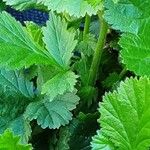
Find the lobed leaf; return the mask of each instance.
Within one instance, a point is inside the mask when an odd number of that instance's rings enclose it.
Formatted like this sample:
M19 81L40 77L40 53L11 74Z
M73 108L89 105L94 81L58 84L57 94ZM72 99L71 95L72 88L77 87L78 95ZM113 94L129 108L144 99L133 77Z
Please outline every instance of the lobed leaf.
M14 70L9 71L5 69L1 69L0 72L0 85L4 87L9 87L11 90L12 91L16 92L23 96L30 98L33 98L34 96L33 90L33 86L31 82L23 78L23 75L22 77L20 73L19 75L19 71L12 71Z
M119 42L119 43L122 48L121 52L120 53L122 60L122 61L126 66L128 70L132 71L137 75L143 76L145 75L150 76L150 42L150 38L148 34L150 27L148 22L147 24L143 24L143 32L142 32L137 35L132 34L128 33L124 33L121 38Z
M41 47L36 43L34 41L31 37L27 32L24 27L12 17L8 14L6 12L2 12L0 15L0 65L6 67L8 67L14 69L19 69L25 66L29 66L35 64L44 64L57 65L57 64L48 52Z
M92 7L90 4L89 5L87 1L83 0L56 0L55 1L51 0L45 0L44 3L47 7L48 5L49 10L56 11L59 13L65 12L69 14L70 16L74 16L80 18L78 17L83 17L87 14L86 13L90 15L90 16L97 13L98 10L102 8L100 7L99 6L95 8L96 7Z
M73 73L74 72L68 71L66 72L61 72L57 74L52 78L49 80L44 84L43 83L42 90L42 94L45 94L49 96L49 100L51 101L52 100L59 94L61 95L65 93L66 92L72 92L74 91L74 87L77 81L78 80L76 80L78 76Z
M150 3L149 1L133 0L123 1L125 0L120 0L114 3L113 0L107 0L106 2L105 0L105 4L106 10L104 16L108 23L111 24L114 29L120 30L123 32L129 32L135 34L137 34L141 29L142 31L143 26L142 26L141 22L149 22L149 15L150 11L148 8L150 7Z
M48 127L52 129L54 129L59 128L62 124L63 126L65 125L69 123L69 122L72 118L72 114L70 111L76 108L76 104L77 105L79 101L79 97L72 93L65 93L67 94L57 96L54 100L50 102L49 99L49 97L45 97L43 100L31 103L29 105L26 110L25 114L25 118L26 118L29 120L37 119L37 122L39 126L40 124L42 128L46 128Z
M150 87L150 80L146 77L141 77L139 80L135 78L126 79L125 82L121 82L120 87L115 91L111 93L107 93L103 98L103 102L100 104L100 108L99 110L101 114L100 123L102 128L100 130L103 136L107 139L109 139L110 143L114 143L115 149L124 150L147 150L150 145L150 119L149 121L150 113L150 91L149 93ZM99 142L103 142L100 138Z

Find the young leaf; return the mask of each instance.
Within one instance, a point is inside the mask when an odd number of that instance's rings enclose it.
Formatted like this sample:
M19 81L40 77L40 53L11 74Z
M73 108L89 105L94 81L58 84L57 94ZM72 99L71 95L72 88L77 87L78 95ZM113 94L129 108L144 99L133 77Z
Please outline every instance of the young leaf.
M141 6L141 0L128 0L128 2L121 0L117 3L114 3L113 0L107 0L106 2L105 0L105 5L106 9L105 14L104 16L108 23L111 24L114 29L120 30L124 32L128 32L132 33L137 34L143 27L141 23L142 22L148 22L149 18L150 8L149 10L150 5L150 1L143 1Z
M90 15L90 16L94 14L96 14L99 9L99 7L93 7L84 0L57 0L53 1L55 0L45 0L44 4L47 6L48 6L49 9L53 11L57 11L59 13L63 12L67 12L70 16L74 16L80 18L78 17L83 17L87 14L86 13Z
M100 121L99 119L101 126L101 131L102 135L106 137L109 141L115 145L115 149L127 150L147 150L150 145L150 107L150 80L146 77L141 77L139 80L135 78L126 79L125 82L121 82L120 86L117 90L112 93L108 93L103 97L103 101L100 105L100 109L99 110L101 114Z
M85 55L90 56L94 54L94 52L96 45L97 40L96 39L94 36L95 35L89 34L87 34L84 39L83 41L79 42L78 46L77 44L77 48L81 53L82 51Z
M20 137L18 136L14 136L12 132L10 130L6 130L1 136L0 134L0 150L32 150L31 144L30 146L29 144L23 145L19 143Z
M36 43L33 40L27 32L23 26L8 14L6 12L2 12L0 15L0 65L14 69L15 68L19 69L25 66L29 66L33 64L45 64L58 65L53 59L50 54Z
M14 91L18 93L19 93L19 94L24 96L30 98L34 97L33 88L33 87L32 83L27 80L23 78L23 75L22 78L20 74L19 76L19 71L9 71L5 69L1 69L0 72L0 86L1 84L4 88L5 86L10 88L12 90L10 91Z
M73 30L67 30L67 23L62 19L58 16L57 16L52 13L51 14L50 16L51 20L47 22L47 27L44 27L43 30L44 37L43 39L49 52L53 57L61 66L66 67L70 64L70 58L71 58L73 54L72 52L74 49L77 43L77 42L75 39L74 41L75 33Z
M49 96L49 99L50 101L54 99L52 98L54 98L59 94L61 95L65 93L66 92L72 92L74 91L74 87L77 81L78 80L76 80L78 76L73 73L75 72L68 71L66 72L61 72L55 75L52 79L48 80L44 85L43 83L42 90L42 94L45 94Z
M54 129L59 128L62 124L63 126L65 125L69 123L69 122L72 118L72 114L70 111L76 108L76 104L77 105L79 101L79 97L72 93L65 93L67 94L57 96L54 100L50 102L48 97L45 97L43 100L31 103L27 108L26 112L25 113L25 118L26 118L31 121L31 120L36 119L37 119L37 123L43 128L47 128L48 127L52 129Z

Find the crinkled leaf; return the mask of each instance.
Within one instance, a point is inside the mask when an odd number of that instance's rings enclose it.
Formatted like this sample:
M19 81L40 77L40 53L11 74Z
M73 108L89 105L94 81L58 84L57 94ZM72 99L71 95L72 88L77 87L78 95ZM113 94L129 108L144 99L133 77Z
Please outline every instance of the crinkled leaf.
M108 93L103 97L103 101L100 105L100 109L99 110L101 114L100 120L101 129L101 133L111 142L120 150L147 150L150 145L150 107L150 80L146 77L142 77L139 79L134 78L126 79L125 82L121 82L120 87L118 87L117 91L111 92L113 93Z
M35 43L31 37L27 32L25 28L18 22L8 14L6 12L2 12L0 15L0 65L14 69L14 68L18 68L19 69L25 66L29 66L33 64L49 64L53 65L56 63L52 58L50 54L36 43Z
M92 150L115 150L113 145L106 137L102 135L100 131L97 131L97 135L96 135L92 138L91 147L92 145Z
M82 15L82 17L86 15L86 13L90 15L90 16L97 13L98 10L100 9L99 6L95 8L96 7L93 7L84 0L57 0L53 1L55 0L45 0L44 4L47 6L48 6L49 9L53 11L57 11L58 13L65 12L66 12L71 16L81 17Z
M132 34L128 33L125 33L123 34L119 43L122 48L121 53L122 62L126 65L127 69L134 72L135 74L140 75L145 75L150 76L150 42L150 38L148 32L149 34L150 28L149 23L148 23L143 26L144 29L143 32L137 35Z
M42 90L42 94L45 94L49 96L49 99L50 101L59 94L60 94L60 95L65 93L66 92L72 92L74 91L74 87L77 81L77 77L79 77L73 73L75 72L69 71L65 72L61 72L57 74L52 78L49 80L44 84L43 83Z
M74 49L78 41L74 40L75 36L75 32L72 30L67 30L67 24L64 19L62 19L58 16L57 16L52 13L51 14L50 16L51 20L47 22L47 27L44 27L43 30L44 37L43 39L49 52L53 57L61 66L66 67L70 64L70 58L71 58L73 54L72 52Z
M29 144L23 145L19 143L20 139L20 137L18 136L13 135L13 134L10 130L6 130L1 136L0 134L0 150L32 150L31 144L30 146Z
M21 76L21 74L19 74L19 71L9 71L5 69L1 69L0 72L0 85L2 85L4 87L8 87L12 90L10 91L14 91L26 97L31 98L34 96L33 90L33 86L31 82Z
M143 22L149 22L150 19L149 18L150 8L149 10L150 5L150 1L133 0L129 0L127 1L121 0L117 3L114 3L113 0L107 0L106 2L105 0L105 5L106 9L105 14L104 16L106 20L107 20L109 24L111 24L114 29L120 30L124 32L128 32L136 34L140 31L138 30L142 30L143 26L144 25L140 23Z
M69 123L69 122L72 118L72 114L70 111L76 108L76 104L77 105L79 101L79 97L72 93L65 93L67 94L57 96L54 100L50 102L48 97L45 97L45 99L35 102L31 103L27 108L25 115L25 117L29 120L37 119L37 123L43 128L47 128L48 127L52 129L59 128L62 124L63 126L65 125Z

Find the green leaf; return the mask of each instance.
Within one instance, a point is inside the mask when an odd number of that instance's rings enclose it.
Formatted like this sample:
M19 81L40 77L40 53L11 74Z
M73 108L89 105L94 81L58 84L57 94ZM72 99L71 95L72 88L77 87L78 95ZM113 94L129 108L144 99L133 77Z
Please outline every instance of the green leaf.
M8 14L6 12L2 12L0 15L0 65L6 67L8 67L14 69L16 68L19 69L25 66L29 66L35 64L45 64L58 65L53 59L50 54L36 43L33 40L30 35L29 36L25 28L18 22Z
M97 121L98 115L97 113L91 114L86 114L80 113L77 117L72 120L69 125L61 128L59 134L59 138L56 147L57 150L91 150L91 147L90 142L98 127Z
M149 23L145 24L144 23L144 28L143 32L137 35L132 34L128 33L123 34L121 38L119 43L122 48L121 52L120 53L122 60L122 61L126 66L127 69L134 72L137 75L141 75L139 76L145 75L150 76L150 42L149 31L150 33L149 26L150 28Z
M118 74L115 72L111 73L109 75L102 83L105 88L110 88L120 80L120 78L119 74Z
M27 80L23 78L23 75L22 77L20 73L19 75L19 71L9 71L5 69L1 69L0 72L0 86L1 84L4 88L5 86L10 88L12 92L13 91L14 91L24 96L29 98L33 98L34 97L33 88L33 87L32 83Z
M21 142L23 143L27 143L29 139L30 133L31 135L31 130L30 126L29 121L25 120L25 119L23 116L23 114L26 108L29 103L29 100L26 98L19 95L13 91L7 90L3 91L1 91L0 98L0 133L2 133L8 128L10 128L13 132L16 136L17 135L21 136Z
M90 56L94 54L94 52L96 45L97 41L95 37L93 37L95 36L91 34L87 34L84 39L83 41L79 42L79 45L78 43L77 48L79 51L84 53L84 55Z
M73 73L75 72L69 71L65 72L61 72L57 74L52 78L49 80L44 84L43 83L42 90L42 94L45 94L49 96L49 99L50 101L54 99L52 98L54 98L59 94L61 95L65 93L66 92L72 92L74 91L74 87L77 81L78 80L76 80L78 76Z
M43 34L41 28L41 27L36 24L32 22L26 22L26 28L31 37L32 37L34 41L42 47L46 46L45 45L42 39L43 38Z
M101 134L101 131L97 131L97 135L96 135L92 138L91 147L92 145L92 150L115 150L114 147L106 137Z
M6 130L1 136L0 134L0 150L32 150L32 149L31 145L28 144L24 145L20 144L19 141L20 137L18 136L14 136L12 132L10 130Z
M103 3L102 4L103 0L84 0L86 1L90 4L95 7L98 6L101 8Z
M24 9L30 7L31 7L38 1L36 0L4 0L2 1L6 2L7 5L10 5L16 8L17 9Z
M83 58L78 61L74 64L74 68L75 70L78 74L81 80L82 87L83 86L87 86L88 74L88 73L90 69L91 61L89 61L89 59L87 57L83 56Z
M106 93L104 97L103 96L103 101L100 105L100 109L99 110L101 114L100 121L99 119L101 126L101 131L102 135L106 137L111 142L120 150L147 150L150 145L150 107L150 80L146 77L142 77L139 79L134 78L126 79L125 82L121 82L120 87L115 91L111 93Z
M150 8L149 10L150 5L150 1L142 1L141 3L141 0L129 0L127 1L121 0L117 3L114 3L113 0L107 0L106 2L105 0L105 5L106 9L105 14L104 16L108 23L111 24L114 29L120 30L124 32L128 32L136 34L143 28L143 24L140 23L142 22L149 22L150 19L149 18Z
M90 16L97 13L98 10L101 9L99 6L95 8L96 7L93 7L84 0L58 0L52 1L54 0L45 0L44 4L47 6L48 6L49 10L56 11L59 13L65 12L69 14L70 16L74 16L80 18L78 17L83 17L87 14L86 13L90 15Z
M64 67L68 67L70 63L70 58L71 58L73 54L72 52L74 49L78 41L74 40L75 36L75 32L72 30L67 30L67 24L64 19L62 19L58 16L57 16L52 13L50 15L51 20L47 22L47 27L44 27L43 30L44 37L43 39L49 52L57 62L58 63L62 66Z
M54 100L50 102L49 99L49 97L46 97L42 100L29 104L25 113L25 118L27 118L29 120L37 119L37 122L39 126L40 124L42 128L46 128L48 127L52 129L54 129L59 128L62 124L63 126L65 125L69 123L69 122L72 118L72 114L73 113L69 112L76 108L76 104L77 105L79 101L79 97L72 93L65 93L67 94L57 96Z

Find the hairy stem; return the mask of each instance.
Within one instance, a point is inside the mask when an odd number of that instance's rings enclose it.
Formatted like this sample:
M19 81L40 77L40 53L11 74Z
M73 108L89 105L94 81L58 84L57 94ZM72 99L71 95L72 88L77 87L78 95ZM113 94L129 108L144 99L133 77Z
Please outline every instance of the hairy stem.
M85 39L87 34L89 31L90 24L91 18L88 14L86 14L85 23L83 34L83 39Z
M99 14L100 26L100 31L98 40L95 51L93 58L93 59L90 70L89 75L88 81L88 85L93 86L94 86L96 80L97 74L99 67L99 63L100 65L101 57L103 52L103 48L105 43L108 27L107 24L103 18L103 16L102 18L103 12L99 12L98 16Z

